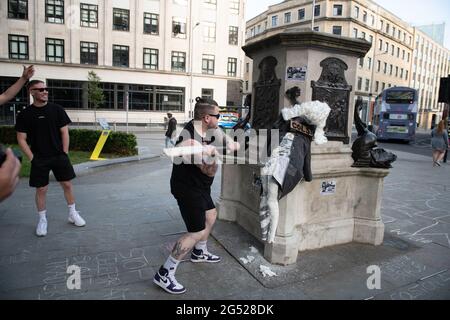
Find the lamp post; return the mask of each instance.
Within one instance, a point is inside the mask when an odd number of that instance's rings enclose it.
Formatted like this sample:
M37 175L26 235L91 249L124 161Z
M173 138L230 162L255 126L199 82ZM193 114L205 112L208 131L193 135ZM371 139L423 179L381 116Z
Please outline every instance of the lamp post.
M190 60L189 64L190 72L190 85L189 104L189 118L193 117L193 66L193 61L194 45L193 41L195 28L200 25L200 22L197 22L191 29L190 39L189 44L189 50Z

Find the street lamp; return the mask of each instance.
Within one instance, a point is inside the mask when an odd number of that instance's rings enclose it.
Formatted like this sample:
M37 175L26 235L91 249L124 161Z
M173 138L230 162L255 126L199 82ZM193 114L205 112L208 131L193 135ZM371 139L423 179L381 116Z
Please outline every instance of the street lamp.
M189 62L190 68L190 86L189 105L190 105L189 112L189 118L193 118L193 96L192 98L193 92L193 60L194 46L193 41L194 31L196 27L200 25L200 22L197 22L191 29L190 39L189 43L189 47L190 63Z

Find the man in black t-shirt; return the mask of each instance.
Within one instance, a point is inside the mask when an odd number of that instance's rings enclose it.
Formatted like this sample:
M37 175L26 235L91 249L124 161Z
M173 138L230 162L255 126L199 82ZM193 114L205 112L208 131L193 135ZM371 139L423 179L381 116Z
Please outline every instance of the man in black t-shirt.
M39 218L36 234L41 237L47 235L46 200L46 196L48 189L50 169L52 171L56 179L62 186L69 209L69 222L79 227L85 226L86 223L76 210L72 181L75 177L75 172L68 156L69 148L69 132L68 125L72 122L62 107L56 104L48 103L48 89L44 82L36 80L30 82L28 86L29 93L33 96L34 103L19 114L16 125L17 137L18 142L23 152L31 160L30 187L36 188L36 202Z
M198 147L204 152L193 156L185 157L182 164L174 164L170 181L171 191L178 203L179 208L188 232L180 238L175 245L171 254L156 274L153 281L164 290L172 294L182 294L187 290L175 278L175 272L181 260L192 250L190 260L195 263L219 263L221 258L209 252L207 248L207 240L217 217L217 212L211 196L211 186L218 168L215 158L217 151L211 144L213 140L208 141L208 130L218 130L219 108L215 101L208 99L197 98L194 114L194 120L188 123L183 130L175 146L189 146ZM232 151L239 149L239 144L232 141L226 146Z

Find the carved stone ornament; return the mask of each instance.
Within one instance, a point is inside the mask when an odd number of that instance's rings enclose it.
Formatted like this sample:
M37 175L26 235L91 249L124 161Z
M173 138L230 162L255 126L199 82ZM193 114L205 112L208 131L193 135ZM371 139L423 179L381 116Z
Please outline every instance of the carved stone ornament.
M349 107L350 92L352 91L352 86L348 85L345 76L345 72L348 68L347 64L343 61L337 58L326 58L319 64L323 69L320 77L318 81L312 81L311 86L313 91L312 98L313 101L317 100L328 104L331 109L330 115L327 121L327 125L325 130L327 138L332 141L342 141L346 144L349 144L350 140L348 129Z
M253 114L252 128L257 129L270 129L273 123L277 120L279 112L279 97L281 84L281 80L276 77L275 68L278 62L273 56L268 56L262 60L258 66L260 73L258 81L254 85L254 102L252 114Z

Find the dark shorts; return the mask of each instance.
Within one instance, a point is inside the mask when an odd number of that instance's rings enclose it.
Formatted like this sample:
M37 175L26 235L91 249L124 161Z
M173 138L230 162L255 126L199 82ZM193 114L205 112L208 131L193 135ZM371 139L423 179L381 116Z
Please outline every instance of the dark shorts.
M191 192L183 194L174 194L178 204L181 214L186 226L188 232L193 233L203 231L205 228L206 215L206 211L208 211L216 208L208 190L199 192Z
M49 183L49 175L50 171L52 171L57 181L60 182L70 181L76 177L74 170L69 158L66 154L50 157L37 157L32 159L31 166L31 170L29 183L30 187L39 188L46 187Z

